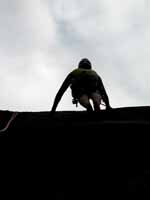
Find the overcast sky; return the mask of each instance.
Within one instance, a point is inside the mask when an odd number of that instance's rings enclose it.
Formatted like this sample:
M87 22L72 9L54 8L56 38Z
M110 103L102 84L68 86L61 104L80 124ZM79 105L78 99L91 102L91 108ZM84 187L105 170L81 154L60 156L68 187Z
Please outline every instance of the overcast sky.
M149 82L150 72L150 0L52 0L0 0L0 110L6 110L29 111L46 111L51 109L54 98L60 86L67 75L71 71L76 67L81 58L86 57L90 59L94 68L99 74L103 81L110 99L111 107L136 106L141 106L150 105L150 86ZM68 89L59 104L57 110L76 110L75 106L72 105L72 101L70 89ZM77 110L84 110L80 106Z

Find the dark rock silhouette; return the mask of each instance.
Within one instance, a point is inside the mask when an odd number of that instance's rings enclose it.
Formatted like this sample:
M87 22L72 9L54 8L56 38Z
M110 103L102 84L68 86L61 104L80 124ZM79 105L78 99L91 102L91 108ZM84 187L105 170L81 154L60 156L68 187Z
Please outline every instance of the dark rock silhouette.
M64 193L62 192L56 192L56 200L64 200Z
M109 128L115 128L116 131L123 128L127 128L129 131L133 128L144 128L149 127L150 123L150 107L128 107L126 108L116 108L109 111L103 110L99 113L95 113L89 114L85 111L62 111L56 112L53 117L50 116L50 112L18 112L18 116L16 118L11 124L5 134L8 135L13 135L15 130L15 133L22 131L22 133L30 130L30 134L32 136L34 130L44 130L47 132L52 131L52 127L56 130L63 130L68 131L77 129L78 130L82 129L86 131L91 129L91 130L95 129L98 133L99 129L105 128L109 130ZM12 113L11 111L1 111L0 114L1 120L6 122L1 125L1 129L6 124L7 120L11 117Z
M60 188L62 192L65 186L65 198L74 199L73 194L76 199L87 199L87 197L93 199L97 196L101 197L102 193L109 194L117 194L121 192L123 197L126 192L129 196L133 193L148 193L150 190L150 167L149 163L150 147L149 137L150 123L150 107L146 107L137 107L115 108L109 111L103 110L99 113L95 113L89 114L85 111L64 111L56 112L54 116L52 117L49 112L18 112L18 114L5 132L1 133L1 136L12 138L44 138L49 141L50 145L55 153L55 165L53 165L54 177L58 185L57 188ZM1 111L0 114L1 121L0 128L3 128L13 113L9 111Z

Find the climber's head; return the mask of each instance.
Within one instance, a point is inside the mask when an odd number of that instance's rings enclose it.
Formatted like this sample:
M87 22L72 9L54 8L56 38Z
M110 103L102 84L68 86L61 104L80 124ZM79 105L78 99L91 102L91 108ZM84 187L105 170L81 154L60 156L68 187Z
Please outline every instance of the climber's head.
M91 62L86 58L84 58L79 62L78 67L78 68L89 69L93 68L92 67L92 65Z

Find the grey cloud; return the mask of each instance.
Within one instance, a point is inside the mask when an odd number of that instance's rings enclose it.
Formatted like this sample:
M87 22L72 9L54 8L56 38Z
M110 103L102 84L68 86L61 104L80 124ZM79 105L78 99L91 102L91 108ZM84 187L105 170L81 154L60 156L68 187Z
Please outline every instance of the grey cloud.
M147 104L149 97L149 51L150 41L149 37L150 31L149 18L150 20L149 10L150 6L149 1L139 0L128 0L124 1L116 0L92 0L46 0L42 1L38 0L11 0L0 1L0 2L0 64L0 88L1 92L0 99L0 107L5 108L9 106L10 109L13 103L14 108L39 110L48 108L52 102L58 88L67 74L77 63L81 57L89 57L91 60L95 69L99 72L102 77L110 95L111 101L113 106L128 106L131 104ZM73 109L69 99L69 92L63 99L60 109ZM13 88L18 88L18 94ZM13 101L9 96L13 96Z

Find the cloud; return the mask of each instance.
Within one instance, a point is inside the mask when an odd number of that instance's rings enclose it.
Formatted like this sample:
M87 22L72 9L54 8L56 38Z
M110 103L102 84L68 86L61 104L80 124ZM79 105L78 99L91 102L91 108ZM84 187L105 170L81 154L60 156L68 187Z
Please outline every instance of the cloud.
M149 11L150 5L149 1L145 0L128 0L124 1L116 0L92 0L47 0L43 1L37 0L15 0L11 1L7 0L4 1L0 0L0 26L1 30L0 35L0 105L1 109L32 110L48 110L52 105L56 93L67 74L77 65L79 60L83 57L87 57L92 61L94 69L100 74L104 82L110 98L112 106L116 107L120 106L141 105L145 105L149 104L149 65L150 27L149 23L150 17ZM58 108L64 110L75 109L71 103L70 91L68 90L62 99Z

